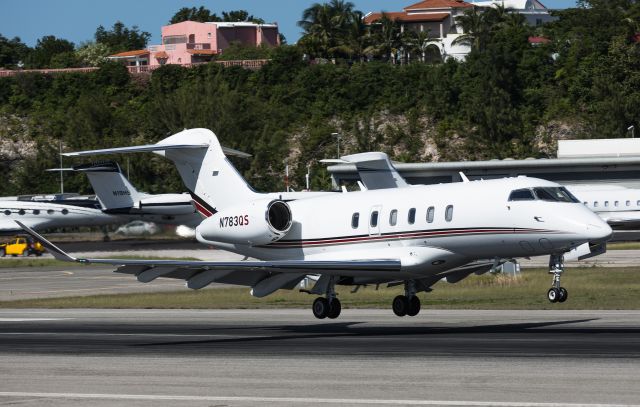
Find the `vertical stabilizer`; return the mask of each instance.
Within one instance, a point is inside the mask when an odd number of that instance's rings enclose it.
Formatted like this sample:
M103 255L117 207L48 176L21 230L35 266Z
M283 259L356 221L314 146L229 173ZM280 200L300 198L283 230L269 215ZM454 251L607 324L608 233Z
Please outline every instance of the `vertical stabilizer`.
M83 165L74 166L73 171L85 172L104 211L115 211L127 209L134 207L140 201L140 194L132 185L122 173L118 164L110 161L106 161Z
M182 131L158 142L156 146L168 145L166 146L186 145L201 146L201 148L169 148L157 152L174 162L180 174L185 185L190 191L198 209L204 216L210 216L222 208L237 205L246 201L256 199L258 195L247 183L227 158L217 138L213 132L207 129L196 128Z

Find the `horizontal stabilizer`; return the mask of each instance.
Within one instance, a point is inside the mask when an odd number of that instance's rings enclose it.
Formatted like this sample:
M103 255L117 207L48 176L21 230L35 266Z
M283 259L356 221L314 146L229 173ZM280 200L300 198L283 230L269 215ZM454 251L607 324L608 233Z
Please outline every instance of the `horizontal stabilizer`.
M144 152L152 152L172 150L191 149L205 149L210 146L207 144L152 144L150 145L134 146L103 149L82 151L76 152L62 153L63 156L71 157L110 154L137 153ZM245 158L251 157L251 155L237 150L225 147L222 147L223 152L227 155Z

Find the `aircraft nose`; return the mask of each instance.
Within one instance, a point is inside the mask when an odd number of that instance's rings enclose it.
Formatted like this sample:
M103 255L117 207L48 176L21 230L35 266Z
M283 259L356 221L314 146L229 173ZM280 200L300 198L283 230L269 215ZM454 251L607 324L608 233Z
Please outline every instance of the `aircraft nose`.
M598 243L607 241L611 238L613 234L613 230L607 223L603 221L599 221L597 224L593 223L587 223L587 233L589 237L589 241L593 243Z

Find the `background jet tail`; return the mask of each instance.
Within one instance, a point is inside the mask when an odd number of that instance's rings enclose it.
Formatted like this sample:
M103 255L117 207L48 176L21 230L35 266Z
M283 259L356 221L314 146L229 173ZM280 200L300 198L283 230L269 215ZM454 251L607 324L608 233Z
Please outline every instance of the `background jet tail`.
M141 195L132 185L123 174L118 164L111 161L106 161L76 166L72 167L74 171L86 173L100 203L104 211L109 212L115 212L126 209L130 209L140 202Z

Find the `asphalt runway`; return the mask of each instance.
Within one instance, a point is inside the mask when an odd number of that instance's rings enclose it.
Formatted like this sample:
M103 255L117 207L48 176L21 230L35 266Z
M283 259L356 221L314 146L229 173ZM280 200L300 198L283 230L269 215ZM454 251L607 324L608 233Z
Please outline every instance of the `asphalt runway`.
M127 405L140 406L201 406L400 405L515 406L632 405L640 402L640 311L424 311L416 318L397 318L388 310L345 310L339 320L315 320L309 310L0 310L0 405L95 406Z

